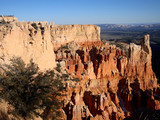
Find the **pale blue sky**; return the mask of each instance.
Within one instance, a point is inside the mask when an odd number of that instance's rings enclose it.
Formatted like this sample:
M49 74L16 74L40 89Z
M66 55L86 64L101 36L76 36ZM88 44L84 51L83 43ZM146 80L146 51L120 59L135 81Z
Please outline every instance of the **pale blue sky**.
M0 0L0 14L8 15L12 15L17 16L19 20L32 21L52 21L56 24L93 24L114 23L160 23L160 0Z

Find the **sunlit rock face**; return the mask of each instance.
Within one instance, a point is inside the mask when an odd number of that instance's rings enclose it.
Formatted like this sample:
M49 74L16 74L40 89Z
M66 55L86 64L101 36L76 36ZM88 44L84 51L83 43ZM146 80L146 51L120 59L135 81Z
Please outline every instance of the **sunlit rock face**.
M65 84L65 92L66 94L62 110L63 112L63 117L69 120L82 120L86 119L95 120L120 120L128 116L130 116L139 109L144 109L148 108L154 110L160 109L160 89L157 84L157 80L152 69L152 62L151 64L152 53L149 42L149 35L145 35L141 41L141 45L130 44L127 51L124 51L114 45L103 44L100 39L100 27L93 25L54 25L53 23L41 22L20 22L14 21L9 24L0 24L0 64L9 63L9 59L15 56L20 57L27 63L31 58L36 63L37 63L41 70L51 69L55 67L56 63L60 63L61 67L65 68L68 73L72 76L80 79L80 82L69 82Z
M38 64L41 70L43 70L55 67L55 55L53 51L53 46L51 42L50 29L48 29L48 26L41 26L45 29L44 30L43 32L40 28L36 28L36 30L31 24L33 23L23 22L14 22L14 23L2 25L0 27L0 42L1 46L0 50L1 52L0 58L1 58L0 62L3 63L8 63L10 58L14 57L12 56L20 57L27 63L31 59L33 59L34 62Z
M56 66L55 59L55 55L53 50L66 43L73 41L75 41L82 44L85 42L87 44L94 44L94 42L100 41L100 29L98 26L92 25L53 25L53 23L43 22L22 22L12 21L11 23L5 24L0 24L0 43L1 47L0 62L3 63L9 63L9 59L13 57L13 56L20 57L26 62L27 62L31 59L35 60L33 61L38 64L41 70L51 69ZM4 20L8 20L7 18Z
M76 83L73 82L68 84L66 87L66 93L67 95L63 109L67 117L67 119L72 120L90 119L97 120L97 119L102 120L108 119L115 120L119 120L131 115L137 110L143 108L155 109L159 109L159 98L155 97L159 95L159 89L157 84L157 80L154 73L152 69L152 65L151 61L152 53L149 42L149 35L146 35L141 41L141 45L136 45L132 43L129 46L128 52L128 56L126 56L124 51L117 47L113 45L105 44L100 43L99 45L100 41L93 45L83 45L76 42L72 42L65 45L55 51L56 60L60 63L66 63L62 65L67 68L66 69L69 74L80 79L80 82Z
M149 43L149 35L146 35L142 40L140 45L136 45L132 42L129 46L128 53L129 56L126 56L124 51L114 45L110 45L106 44L107 45L100 44L101 41L97 41L97 44L91 45L80 45L76 42L72 42L63 46L59 49L55 51L56 59L56 61L65 61L65 65L68 72L69 73L75 77L77 77L84 80L85 79L92 79L113 78L124 78L124 77L128 78L132 81L131 82L135 80L135 78L141 80L138 82L142 82L139 87L142 89L147 89L152 88L157 85L155 75L152 69L151 59L152 55L151 49Z
M100 41L100 27L99 27L95 25L56 25L51 29L52 41L55 49L66 43L73 41L78 43L81 44L92 44L93 46L94 42Z
M0 23L2 23L6 22L7 23L19 21L18 20L16 17L12 16L2 16L4 15L0 16Z

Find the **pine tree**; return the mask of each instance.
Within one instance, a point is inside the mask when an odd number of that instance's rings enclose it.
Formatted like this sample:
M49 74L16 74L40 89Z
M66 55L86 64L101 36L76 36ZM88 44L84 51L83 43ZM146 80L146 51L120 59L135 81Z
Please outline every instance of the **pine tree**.
M60 108L62 101L59 100L58 97L62 96L61 92L63 89L62 77L58 74L53 71L55 70L49 70L45 72L40 72L38 66L31 59L29 64L25 64L23 60L20 58L13 58L10 65L5 65L2 67L3 73L0 74L0 86L1 88L0 97L9 103L13 108L12 114L15 116L20 116L24 118L25 119L31 118L35 115L40 117L45 118L48 113L47 110L52 111L52 116L54 119L58 116L60 115Z

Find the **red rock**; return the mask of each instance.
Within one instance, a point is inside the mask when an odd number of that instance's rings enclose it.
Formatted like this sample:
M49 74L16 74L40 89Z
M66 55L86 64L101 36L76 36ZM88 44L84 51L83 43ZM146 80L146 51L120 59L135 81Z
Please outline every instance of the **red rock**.
M100 39L100 27L93 25L58 25L48 24L45 22L35 22L38 26L37 31L31 24L34 22L12 22L10 27L6 29L5 25L0 26L1 52L1 63L7 63L9 58L10 58L14 55L22 57L26 63L32 57L42 70L49 68L53 68L58 61L62 67L64 67L71 76L79 78L80 82L75 82L69 81L66 85L66 91L65 102L63 108L64 113L63 116L69 120L82 120L80 119L103 120L107 119L116 120L121 120L126 117L132 115L138 108L149 108L155 110L160 109L160 86L157 85L157 80L152 68L151 60L152 56L151 48L149 44L149 35L144 36L141 42L141 45L136 45L132 43L129 46L128 57L124 51L114 45L103 44ZM40 30L40 26L44 27L44 31ZM55 55L52 51L55 50Z
M91 44L85 43L78 48L74 50L68 49L69 53L75 53L71 56L77 56L72 59L69 57L64 59L62 55L59 59L66 61L66 66L73 66L73 68L67 67L67 71L72 75L81 79L80 83L81 89L75 88L76 90L75 102L74 107L72 118L74 120L80 119L82 118L86 119L90 117L90 119L95 120L100 119L104 120L105 119L112 119L119 120L131 115L130 113L136 109L140 108L144 106L147 108L156 109L160 108L159 105L159 101L154 99L154 93L153 88L157 86L157 80L151 66L151 49L149 43L149 35L146 35L142 41L140 46L134 44L130 44L129 49L129 57L126 56L123 50L115 46L103 45L98 44L93 46ZM144 90L151 89L151 94L149 97L147 94L146 104L142 104L143 99L148 92ZM157 91L160 96L160 92Z

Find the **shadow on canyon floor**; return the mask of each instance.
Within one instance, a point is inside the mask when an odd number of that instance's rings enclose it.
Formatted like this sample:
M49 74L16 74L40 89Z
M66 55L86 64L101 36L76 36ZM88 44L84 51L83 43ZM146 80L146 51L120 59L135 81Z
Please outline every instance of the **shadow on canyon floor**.
M151 45L152 51L152 68L155 73L158 80L158 83L160 83L160 44L155 44L153 45L154 44Z
M154 110L146 109L142 109L134 113L133 117L128 117L123 120L159 120L160 118L160 110Z

